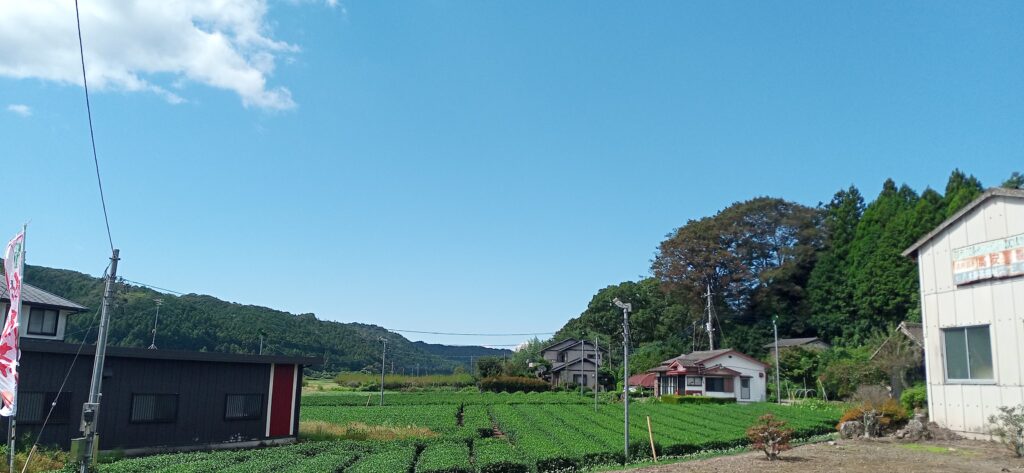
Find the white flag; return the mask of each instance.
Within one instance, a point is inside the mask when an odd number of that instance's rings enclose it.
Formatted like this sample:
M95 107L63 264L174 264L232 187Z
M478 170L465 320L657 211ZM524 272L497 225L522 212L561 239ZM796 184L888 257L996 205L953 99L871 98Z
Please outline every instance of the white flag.
M24 264L24 231L17 234L8 244L4 256L5 277L10 304L7 318L0 336L0 402L0 416L13 416L16 412L16 400L18 381L18 366L20 358L19 335L19 314L21 310L21 294Z

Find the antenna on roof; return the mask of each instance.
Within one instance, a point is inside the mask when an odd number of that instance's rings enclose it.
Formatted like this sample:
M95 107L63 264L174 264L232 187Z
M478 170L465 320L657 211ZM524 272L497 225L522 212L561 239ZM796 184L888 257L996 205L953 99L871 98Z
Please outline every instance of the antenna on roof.
M151 345L147 348L152 349L157 349L155 342L157 332L157 328L159 317L159 309L163 302L163 300L159 298L153 300L156 304L156 313L153 326L152 333L152 340Z

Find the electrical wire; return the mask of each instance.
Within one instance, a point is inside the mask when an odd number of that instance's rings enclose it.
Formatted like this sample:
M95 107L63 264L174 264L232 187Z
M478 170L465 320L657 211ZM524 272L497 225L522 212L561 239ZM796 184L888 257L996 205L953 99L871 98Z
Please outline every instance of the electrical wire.
M87 109L87 113L92 151L97 180L101 201L108 240L112 253L114 250L114 246L111 233L108 214L98 161L92 116L91 115L91 106L88 88L84 55L84 49L82 37L78 0L75 0L76 23L77 29L84 91Z

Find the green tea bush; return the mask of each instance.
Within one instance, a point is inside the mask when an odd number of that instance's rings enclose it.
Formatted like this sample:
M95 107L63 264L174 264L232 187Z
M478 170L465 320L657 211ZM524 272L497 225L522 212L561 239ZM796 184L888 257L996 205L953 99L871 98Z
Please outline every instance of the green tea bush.
M479 382L479 387L481 391L494 392L506 392L510 393L521 392L526 393L547 391L551 388L548 383L542 380L534 378L505 376L497 376L483 379Z

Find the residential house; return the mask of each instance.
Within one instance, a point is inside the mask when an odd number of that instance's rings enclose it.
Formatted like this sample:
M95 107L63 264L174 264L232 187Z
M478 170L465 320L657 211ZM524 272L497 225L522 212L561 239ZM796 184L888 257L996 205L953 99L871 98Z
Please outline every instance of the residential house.
M657 373L648 372L629 376L629 387L632 392L638 389L653 390L655 387L657 379Z
M988 417L997 413L1000 406L1015 406L1024 402L1024 267L1024 190L990 189L920 239L903 253L918 262L929 415L938 424L968 436L984 436L988 430Z
M780 353L790 348L800 347L804 349L821 351L830 348L830 344L816 337L809 337L805 338L791 338L778 340L778 346ZM774 356L776 343L772 342L763 346L768 349L769 355Z
M167 450L186 450L269 445L295 442L297 438L303 366L318 363L314 358L286 356L266 356L117 347L109 347L106 354L99 414L99 448L103 451L118 451L131 455ZM41 443L68 449L72 438L80 437L82 406L88 398L95 346L63 342L68 318L85 310L84 306L23 283L21 355L18 393L17 434L34 439L42 429ZM9 305L5 289L0 289L0 307Z
M554 385L581 385L593 388L597 385L596 373L607 354L607 350L597 346L591 341L573 339L569 338L545 347L541 352L542 357L550 363L551 367L546 374L547 380Z
M725 349L697 351L664 361L649 372L657 375L655 387L658 396L669 394L702 395L711 397L733 398L740 402L758 402L766 400L766 373L768 366L761 361L733 349Z

